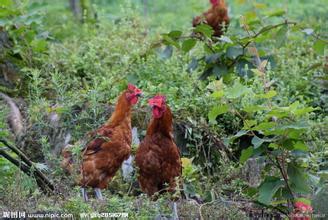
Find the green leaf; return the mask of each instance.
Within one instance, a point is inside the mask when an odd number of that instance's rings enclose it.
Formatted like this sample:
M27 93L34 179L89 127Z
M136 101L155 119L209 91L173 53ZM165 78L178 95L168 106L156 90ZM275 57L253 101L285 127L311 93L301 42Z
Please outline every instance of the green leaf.
M236 3L239 4L245 4L246 2L246 0L237 0Z
M44 52L46 50L47 46L47 41L42 39L36 39L32 41L31 44L32 47L35 52Z
M213 71L213 74L219 78L220 78L228 72L228 70L226 66L222 65L215 65L213 68L212 73Z
M309 128L309 123L306 121L296 121L298 122L288 124L286 125L281 126L280 128L283 129L290 129L301 130Z
M244 15L245 19L246 17L247 22L248 22L257 18L256 12L254 11L247 11Z
M255 135L252 139L251 143L252 143L255 149L261 146L265 141L262 139L256 136Z
M288 27L289 26L285 25L284 26L280 28L276 35L276 43L277 47L279 47L283 46L287 38L287 35Z
M234 135L234 137L238 137L237 138L242 136L248 133L248 131L244 130L240 130L240 131L236 133L238 134Z
M209 121L211 122L215 121L216 117L219 115L223 114L227 112L229 108L228 105L224 104L225 105L221 105L213 107L209 113L208 114Z
M236 70L238 74L239 75L243 77L250 77L252 74L251 68L252 69L256 68L253 63L248 61L249 60L243 59L238 59L236 63Z
M249 147L246 149L242 150L240 158L240 163L243 163L249 159L253 154L253 147Z
M263 110L266 110L267 108L263 106L257 105L247 105L249 106L245 106L243 110L248 113L251 113Z
M320 40L318 40L314 43L313 47L316 53L318 53L320 55L324 55L325 46L326 46L325 42L319 39Z
M278 17L283 15L287 12L283 9L279 9L265 13L268 17Z
M252 69L250 70L258 76L262 77L264 74L264 72L259 70L260 69Z
M296 143L293 147L294 149L295 150L307 151L306 152L308 151L308 146L304 144L306 143L299 141L297 142Z
M285 139L287 140L282 141L281 146L282 144L282 147L288 150L293 150L294 145L294 141L290 139Z
M289 163L288 166L287 171L290 183L292 189L299 193L307 193L310 191L310 187L308 185L308 178L306 174L303 169L299 168L296 164L292 163Z
M255 120L245 120L244 123L243 129L247 130L251 128L252 126L256 125L257 121Z
M284 186L284 181L279 179L280 178L272 177L267 177L264 181L259 188L259 192L258 201L266 205L270 205L273 197L278 190L280 188Z
M243 85L237 80L233 83L235 84L231 87L226 89L225 94L226 94L225 96L229 99L235 99L247 94L248 93L252 90L251 89Z
M172 45L176 47L176 48L180 48L180 46L176 39L171 38L169 35L163 34L164 44L170 46L168 45Z
M182 32L177 30L173 30L175 31L171 31L168 35L169 37L174 38L179 38L182 34Z
M196 45L197 41L194 39L189 39L185 40L182 44L182 49L184 52L188 52Z
M271 205L275 206L279 205L283 205L289 202L285 199L282 200L276 200L271 202Z
M298 109L293 111L293 113L297 116L301 116L307 114L305 113L309 113L315 110L317 110L317 108L309 107L305 107L307 108Z
M278 147L278 144L274 143L270 143L268 147L274 149L278 149L279 145Z
M262 9L267 8L267 5L263 3L261 3L253 2L254 7L258 9Z
M206 37L211 38L212 34L213 36L214 31L212 27L206 24L202 24L198 25L195 29L194 28L195 32L199 32L205 35Z
M222 91L223 85L223 80L221 79L219 80L215 80L209 83L206 88L213 91L224 92Z
M241 130L238 132L233 136L229 138L228 139L228 143L227 141L228 144L238 138L242 136L243 136L249 132L246 130Z
M289 112L283 109L274 109L272 110L267 113L267 117L270 118L274 116L274 117L281 118L287 117L289 116Z
M288 107L290 111L294 112L298 107L299 107L300 103L299 101L296 101L294 102L290 105ZM286 109L287 110L288 112L288 109Z
M200 80L204 80L211 75L212 75L213 71L213 68L211 67L206 69L205 69L202 74L201 74L199 78Z
M134 74L130 74L128 75L127 76L127 80L129 83L136 84L138 83L139 79L138 75Z
M276 123L274 122L263 122L261 123L256 126L251 129L253 130L267 130L272 128L276 126Z
M1 9L0 12L0 18L7 18L5 19L1 19L1 22L0 23L5 24L11 24L13 21L9 18L12 16L16 14L18 15L20 13L16 13L18 12L10 9Z
M277 92L275 90L271 90L265 94L262 94L256 95L256 97L261 98L269 99L277 95Z
M195 70L196 68L197 70L198 64L198 60L196 58L192 58L192 60L189 64L187 68L187 70L189 73Z
M307 198L297 198L296 197L295 202L301 202L308 205L311 205L311 200L310 200Z
M159 53L159 57L164 60L170 58L172 56L173 52L173 47L169 45L163 50L163 51Z
M2 11L3 9L1 8L5 8L13 6L14 3L13 0L1 0L0 3L0 7Z
M216 91L211 94L211 98L212 97L216 99L221 99L219 98L223 97L224 93L222 90L220 91Z
M244 191L244 193L251 197L252 197L257 194L257 190L258 192L257 188L253 187L247 187Z
M205 62L208 64L212 64L210 63L214 64L212 63L217 63L218 60L221 54L217 53L212 53L210 54L205 56Z
M295 139L300 139L302 134L304 133L304 130L290 130L287 135L288 138Z
M226 52L227 57L231 59L235 59L239 56L243 55L244 53L244 51L242 47L238 46L239 47L235 46L232 46L228 48Z

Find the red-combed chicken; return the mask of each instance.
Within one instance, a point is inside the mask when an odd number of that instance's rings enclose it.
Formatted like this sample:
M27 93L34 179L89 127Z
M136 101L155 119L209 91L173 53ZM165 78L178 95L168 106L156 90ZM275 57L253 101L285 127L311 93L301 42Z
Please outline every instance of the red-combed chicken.
M211 6L211 8L200 16L198 16L194 18L192 23L194 28L195 27L201 23L205 23L209 25L213 28L214 32L213 36L219 37L223 34L224 30L229 24L230 18L229 20L227 7L224 0L210 0Z
M182 173L182 168L179 150L174 141L173 136L173 122L171 110L167 104L165 96L158 95L149 100L149 104L152 109L152 119L148 127L145 138L143 140L140 144L137 150L135 159L137 167L139 168L138 180L142 190L144 192L149 196L153 196L157 192L163 192L165 191L174 192ZM174 202L174 211L176 217L177 215L176 204ZM165 187L167 183L169 187Z
M132 137L131 132L131 114L132 106L136 104L142 93L142 91L133 85L129 84L127 89L119 97L114 112L106 123L95 131L90 134L91 141L87 144L82 154L81 170L81 174L79 182L84 200L87 201L88 197L85 188L90 187L94 188L97 199L102 199L102 197L100 189L105 189L110 181L121 166L124 160L128 158L130 154ZM62 165L65 164L69 172L72 168L70 158L68 158L72 155L63 150L64 159Z

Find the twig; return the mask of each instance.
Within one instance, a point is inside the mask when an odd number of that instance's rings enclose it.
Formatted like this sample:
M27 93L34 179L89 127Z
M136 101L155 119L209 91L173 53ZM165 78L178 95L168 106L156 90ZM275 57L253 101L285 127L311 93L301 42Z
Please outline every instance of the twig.
M16 147L12 145L9 144L6 140L1 138L0 141L2 143L7 147L10 149L20 157L21 159L29 168L30 169L33 167L35 170L36 175L44 181L47 186L52 191L54 190L54 186L53 185L43 173L38 169L34 166L33 162L32 162L27 158L25 154Z
M314 38L323 42L326 44L328 44L328 40L326 39L320 38L322 37L318 34L314 33L310 36L313 36Z
M276 162L276 164L284 180L285 184L293 199L293 201L295 197L292 190L291 190L290 186L288 182L288 175L285 170L283 166L281 165L278 157L276 157L277 164ZM282 162L286 159L282 158L282 160L281 158Z
M42 191L46 193L49 192L49 187L39 175L37 174L35 169L32 169L32 167L29 167L25 164L9 155L5 150L1 149L0 150L0 155L1 155L17 167L22 171L29 176L34 176L38 186L40 187Z
M277 28L278 27L285 25L296 25L297 23L298 22L294 22L288 21L286 20L285 22L270 26L265 27L255 34L253 35L252 36L248 30L248 32L250 40L244 45L242 46L245 48L251 43L254 41L252 40L256 38L260 35L269 31ZM245 24L244 27L245 28L249 29L248 28Z
M219 200L212 200L214 201L204 203L200 205L198 209L199 211L200 216L200 220L204 220L204 217L202 215L202 207L208 205L215 203L215 202ZM221 202L221 199L220 200Z

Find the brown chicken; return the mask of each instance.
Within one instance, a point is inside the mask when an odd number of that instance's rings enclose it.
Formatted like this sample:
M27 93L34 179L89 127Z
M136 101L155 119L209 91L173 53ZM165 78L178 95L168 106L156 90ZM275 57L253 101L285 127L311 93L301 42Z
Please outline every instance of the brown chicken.
M195 27L201 23L205 23L209 25L213 28L214 32L213 36L220 37L228 26L229 24L229 20L227 7L224 0L210 0L211 5L212 5L210 9L201 15L194 18L192 23L194 28Z
M73 155L71 150L73 146L74 145L67 145L62 149L61 153L62 159L61 163L61 167L65 172L67 174L72 174L74 171L74 164Z
M121 166L124 160L128 158L130 154L132 137L131 134L131 114L132 106L136 104L142 93L140 89L137 88L133 85L129 84L127 89L119 97L115 109L112 115L106 123L95 131L90 134L89 142L83 150L82 157L81 168L80 166L81 176L79 182L84 200L87 202L88 198L85 187L91 187L95 189L96 196L98 199L102 199L102 197L100 189L105 189L110 181ZM68 172L72 168L70 158L68 157L72 155L63 150L62 155L63 153L64 159L62 165L66 163ZM66 159L64 155L68 156Z
M172 114L170 109L166 102L166 97L158 95L149 100L149 104L152 108L152 113L153 117L148 127L146 135L142 142L140 144L136 154L136 164L139 169L138 181L143 192L147 193L148 196L152 196L157 192L162 192L166 188L165 184L168 184L168 191L173 192L177 185L177 180L181 175L182 169L179 151L174 141L173 136Z

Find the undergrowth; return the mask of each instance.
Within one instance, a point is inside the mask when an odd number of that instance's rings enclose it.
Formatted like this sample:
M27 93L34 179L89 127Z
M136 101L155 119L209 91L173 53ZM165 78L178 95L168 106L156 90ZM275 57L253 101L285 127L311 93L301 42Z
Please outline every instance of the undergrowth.
M78 215L84 212L128 212L131 219L147 219L160 213L169 216L172 208L164 195L158 202L149 201L132 182L124 182L119 173L110 184L104 195L106 199L103 203L92 199L90 203L84 203L76 186L74 177L67 177L60 168L60 151L67 135L71 136L70 143L76 143L88 132L103 124L112 112L116 98L129 82L138 85L144 92L146 97L156 94L165 94L175 117L175 134L183 159L184 190L189 199L178 202L181 216L209 219L219 218L247 219L247 207L258 199L246 176L252 176L251 170L243 169L243 163L251 156L257 157L262 153L255 150L253 156L247 150L258 144L244 136L254 136L238 133L263 122L272 123L266 111L270 108L287 114L310 106L314 110L301 115L307 125L300 137L293 137L295 142L302 139L308 150L306 157L296 159L315 184L307 195L321 213L318 201L327 184L328 119L327 92L327 73L324 66L326 52L319 54L315 48L313 39L303 33L289 32L288 42L277 48L273 38L257 45L273 58L268 65L266 73L275 93L269 102L263 93L263 83L260 76L239 77L237 67L231 69L227 77L210 76L204 80L198 80L207 64L199 62L198 69L190 72L190 64L195 57L205 57L203 45L199 41L191 51L169 50L162 43L162 30L180 29L190 35L190 25L186 23L196 10L198 14L207 6L199 1L192 1L189 6L179 2L174 7L183 7L181 18L172 12L173 8L165 0L147 5L152 9L147 11L148 20L143 17L144 12L140 3L132 3L124 7L112 2L107 9L104 2L94 1L99 14L97 23L81 23L75 20L66 3L59 1L53 5L46 1L30 1L20 13L29 13L45 9L50 16L40 15L35 23L23 22L21 27L27 27L21 32L15 32L9 24L6 28L16 41L16 45L22 52L22 60L13 62L18 66L20 79L13 84L17 87L9 92L15 97L23 97L26 103L24 109L27 131L23 138L16 142L33 161L44 167L44 172L55 182L57 194L46 197L40 192L34 179L23 174L4 158L0 157L0 182L0 210L19 209L35 212L66 212ZM325 23L321 1L308 8L291 1L289 11L285 15L304 23L304 27L311 26L319 34L325 36L325 29L320 29ZM245 13L253 19L260 13L261 2L269 9L274 4L263 1L244 5L240 0L230 4L232 21L228 35L233 39L245 34L237 20L244 10L251 8L257 13ZM134 111L133 125L139 128L141 139L145 133L150 116L147 106L147 99L142 99ZM0 117L0 135L14 141L6 124L7 109L1 107L6 105L1 102ZM257 176L266 172L266 176L259 177L256 187L270 175L275 176L278 171L267 166ZM284 124L298 122L299 118L293 115L283 116L277 119ZM267 109L245 111L247 104L266 105ZM254 130L256 137L271 138L272 132L265 137L262 129ZM225 105L230 107L225 111L212 113L214 108ZM235 92L234 88L252 92L230 97ZM22 40L29 32L34 48ZM271 201L263 206L272 212ZM276 191L271 197L282 195L282 191ZM303 10L308 21L301 20ZM10 57L21 52L16 51L6 55ZM160 11L166 14L163 18L157 15ZM272 18L273 23L280 18ZM277 149L276 145L269 150Z

